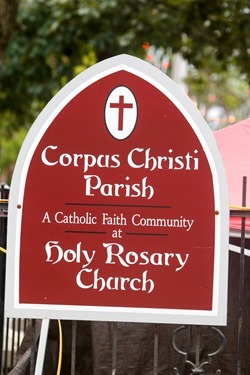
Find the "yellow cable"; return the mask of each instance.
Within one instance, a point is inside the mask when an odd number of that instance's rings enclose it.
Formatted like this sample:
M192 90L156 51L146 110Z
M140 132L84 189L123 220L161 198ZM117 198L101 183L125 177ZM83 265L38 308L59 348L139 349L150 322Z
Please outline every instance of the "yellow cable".
M58 320L59 337L59 347L58 360L58 364L57 371L56 375L60 375L61 370L62 358L62 353L63 341L62 328L60 320Z
M7 252L7 250L1 247L0 246L0 251L6 254Z
M250 207L246 207L240 206L230 205L230 209L240 210L245 211L250 211Z

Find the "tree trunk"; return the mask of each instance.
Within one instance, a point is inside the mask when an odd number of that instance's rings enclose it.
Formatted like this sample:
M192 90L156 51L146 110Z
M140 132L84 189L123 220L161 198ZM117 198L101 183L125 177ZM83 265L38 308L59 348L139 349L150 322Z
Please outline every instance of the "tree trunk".
M4 52L7 46L11 36L14 30L16 22L16 17L18 6L19 0L0 0L0 65L1 63L3 58Z

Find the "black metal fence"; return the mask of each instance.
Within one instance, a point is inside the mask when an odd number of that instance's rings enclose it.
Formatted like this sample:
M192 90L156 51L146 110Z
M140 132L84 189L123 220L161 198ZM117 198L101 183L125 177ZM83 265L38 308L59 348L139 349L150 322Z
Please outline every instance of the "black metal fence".
M8 208L9 186L5 184L1 184L0 187L0 245L1 249L0 256L0 326L0 352L1 354L0 359L2 375L6 375L14 366L16 362L17 358L17 354L27 326L27 319L14 319L10 318L4 319L4 305L5 283L5 274L6 256L5 252L6 246L7 218Z
M2 249L6 249L6 243L7 221L7 201L9 194L9 187L5 184L0 184L0 200L1 198L0 205L0 244L1 248L0 257L0 343L1 353L3 352L4 330L4 305L5 283L5 273L6 255ZM0 355L0 363L2 369L2 361L3 357Z
M8 318L4 320L3 342L2 347L2 375L7 375L10 370L13 369L17 361L18 350L20 346L26 330L28 322L26 319L18 319Z
M243 227L241 239L234 239L232 243L237 244L241 249L241 254L234 254L230 256L229 272L229 317L227 327L180 326L176 327L164 325L131 324L96 322L62 322L65 340L62 354L64 365L61 375L73 375L77 374L98 375L110 374L115 375L126 374L151 375L183 374L203 374L248 375L250 371L250 362L248 352L250 348L250 341L249 328L250 320L248 284L250 280L249 272L243 270L250 266L250 260L245 265L244 256L245 242L244 221L243 217ZM24 319L4 319L5 267L5 258L7 222L7 202L9 191L9 187L3 183L0 187L0 248L0 354L0 361L1 375L7 375L15 366L19 349L28 325L28 321ZM59 338L57 322L52 320L50 343L51 350L50 357L46 353L48 361L44 374L55 374L54 368L58 369L59 355ZM29 327L31 333L29 337L31 350L28 373L33 375L37 352L37 338L39 334L34 320ZM144 358L139 358L148 364L146 371L142 366L137 368L121 359L121 346L125 346L124 352L128 352L130 361L138 361L137 349L144 353ZM152 361L146 360L146 354L152 355ZM150 349L144 342L150 342ZM166 348L169 344L169 349L161 349L164 345ZM13 372L13 374L23 374L23 372ZM169 361L168 366L161 365ZM79 367L84 370L75 370ZM243 215L239 211L238 216ZM213 360L217 356L219 360ZM250 215L245 212L244 216Z

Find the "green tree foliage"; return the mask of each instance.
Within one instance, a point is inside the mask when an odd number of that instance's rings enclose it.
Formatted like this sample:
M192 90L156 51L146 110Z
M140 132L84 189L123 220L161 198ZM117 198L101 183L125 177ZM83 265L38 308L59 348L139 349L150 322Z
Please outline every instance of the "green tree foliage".
M192 64L197 68L204 68L212 61L220 61L219 68L225 70L233 63L237 65L240 72L245 74L250 80L250 67L249 63L250 43L249 0L135 0L20 0L16 21L14 17L16 8L13 8L12 17L8 23L8 32L5 39L1 33L3 22L0 21L0 37L3 42L0 46L0 61L3 50L5 50L4 58L0 67L0 120L1 132L6 139L12 137L13 131L19 132L21 128L28 127L44 106L57 91L80 71L100 60L122 53L126 53L143 57L145 52L142 47L144 42L170 49L174 52L179 52ZM2 4L17 5L18 0L0 0L0 12ZM9 40L15 21L16 27L11 39Z
M224 114L221 118L217 118L218 124L216 125L220 128L228 125L229 119L233 122L237 119L241 120L247 118L250 112L250 88L246 80L245 75L241 74L234 66L229 67L227 71L219 71L207 69L196 69L190 65L188 77L186 80L187 85L194 101L196 101L203 115L209 123L209 111L211 108L220 107Z
M180 51L195 67L202 67L206 65L212 55L223 63L223 69L234 59L240 69L250 77L249 57L250 51L250 43L249 0L212 1L202 0L78 0L23 0L20 5L17 22L17 29L6 52L5 61L2 69L0 89L3 108L18 112L19 116L33 115L34 109L39 109L40 102L44 105L61 86L75 75L75 67L81 65L85 67L93 63L93 55L99 60L124 52L136 55L143 55L142 43L147 41L158 46L172 47L173 52ZM87 55L92 55L88 62ZM85 64L81 61L85 56Z

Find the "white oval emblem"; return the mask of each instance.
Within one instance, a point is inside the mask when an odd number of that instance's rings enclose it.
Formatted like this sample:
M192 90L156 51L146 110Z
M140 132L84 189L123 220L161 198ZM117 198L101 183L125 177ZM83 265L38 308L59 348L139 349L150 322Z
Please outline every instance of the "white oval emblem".
M107 99L105 107L105 119L106 125L109 131L113 137L120 140L127 138L131 134L135 127L137 120L137 105L136 100L133 94L127 87L123 86L119 86L114 89L110 94Z

